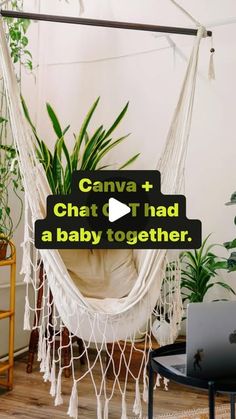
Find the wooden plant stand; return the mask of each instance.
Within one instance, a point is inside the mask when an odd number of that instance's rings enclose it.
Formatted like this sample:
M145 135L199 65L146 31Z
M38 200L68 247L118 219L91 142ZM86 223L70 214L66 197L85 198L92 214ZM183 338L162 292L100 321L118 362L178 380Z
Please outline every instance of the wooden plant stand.
M36 326L39 324L42 304L43 292L44 270L43 264L44 263L40 262L39 277L39 288L37 298L37 308L35 312L33 327L33 330L31 331L29 345L28 360L26 369L27 373L32 373L35 354L37 353L39 337L39 332ZM68 328L64 327L62 333L62 347L63 345L62 353L64 372L64 377L69 378L71 374L71 368L69 367L71 358L71 353L69 345L70 340ZM75 336L72 340L77 342L79 349L79 355L81 355L80 361L81 365L85 365L85 355L83 355L84 350L83 341ZM50 291L50 300L52 303L52 295ZM52 334L54 330L50 330L49 333Z
M11 256L8 258L0 260L0 268L4 266L10 266L10 298L9 309L5 310L0 310L0 320L4 319L9 318L9 340L8 357L8 361L4 362L0 362L0 373L7 372L7 378L6 382L0 380L0 385L8 389L8 390L12 390L13 386L13 377L14 355L14 340L15 318L15 292L16 270L16 250L14 245L12 242L8 242L11 248Z

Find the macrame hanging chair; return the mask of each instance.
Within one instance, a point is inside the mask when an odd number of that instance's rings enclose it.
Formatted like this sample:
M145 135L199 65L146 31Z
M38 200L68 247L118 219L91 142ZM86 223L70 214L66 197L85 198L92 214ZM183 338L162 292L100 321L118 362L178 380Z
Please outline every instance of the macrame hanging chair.
M61 358L63 329L66 325L70 333L68 345L71 351L71 363L73 383L68 412L69 417L78 418L78 402L77 387L81 380L89 375L97 398L97 419L108 418L109 403L116 388L120 391L122 398L122 419L127 418L126 399L126 392L128 376L132 376L136 384L133 413L142 418L142 409L140 393L140 382L143 381L143 399L147 401L147 383L146 368L148 360L148 352L151 348L151 330L154 319L158 319L160 327L159 340L160 345L173 342L181 322L182 308L179 283L180 279L178 263L175 263L171 282L164 281L167 261L165 250L134 250L126 256L126 260L131 257L135 268L136 276L132 280L132 286L122 294L122 280L119 284L119 298L100 296L85 296L77 286L63 257L63 253L56 250L32 250L34 242L33 222L45 216L46 199L50 192L45 173L35 154L34 140L22 111L19 88L9 52L2 20L0 26L0 57L1 71L5 87L13 136L19 155L19 161L25 192L25 224L23 248L23 264L22 271L27 288L24 328L30 329L30 312L34 314L37 308L29 299L29 289L33 286L34 291L38 292L38 282L39 260L43 261L44 270L43 291L43 302L40 321L34 326L39 332L38 358L41 370L44 374L44 380L51 382L51 393L57 406L62 403L61 388L63 366ZM162 173L162 193L174 194L182 192L185 160L190 129L194 98L200 41L206 34L205 28L199 27L176 108L163 152L156 168ZM130 367L132 355L136 349L135 338L138 331L145 331L144 349L139 351L143 357L138 374L134 375ZM78 356L72 344L75 335L84 341L84 353ZM112 355L116 344L121 350L120 367L116 370ZM82 355L87 357L87 368L77 371L76 364ZM108 368L114 368L114 381L108 385L106 378ZM123 382L119 378L122 362L126 366L126 378ZM95 360L90 360L89 351L91 345L96 352ZM95 367L100 369L100 380L96 380L93 371ZM124 353L127 341L131 348L128 358ZM103 252L103 260L111 256L105 250L93 252ZM127 264L123 264L123 277L125 279ZM116 258L116 249L111 257ZM106 355L106 364L104 364L104 351ZM48 333L52 328L55 333ZM77 264L81 264L78 256Z

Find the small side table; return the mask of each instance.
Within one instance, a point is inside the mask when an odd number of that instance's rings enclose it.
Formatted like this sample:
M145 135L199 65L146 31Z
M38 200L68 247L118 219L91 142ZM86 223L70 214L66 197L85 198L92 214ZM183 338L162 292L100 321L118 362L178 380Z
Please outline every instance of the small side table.
M155 372L166 378L174 381L177 383L191 387L208 391L209 409L209 419L215 419L215 393L227 393L230 395L231 413L231 419L235 419L235 405L236 383L236 378L222 379L217 380L209 379L201 379L175 373L159 362L158 361L158 357L183 354L186 354L186 343L177 343L170 345L164 346L155 350L150 353L149 366L149 386L148 409L148 419L153 419L153 396L154 374Z

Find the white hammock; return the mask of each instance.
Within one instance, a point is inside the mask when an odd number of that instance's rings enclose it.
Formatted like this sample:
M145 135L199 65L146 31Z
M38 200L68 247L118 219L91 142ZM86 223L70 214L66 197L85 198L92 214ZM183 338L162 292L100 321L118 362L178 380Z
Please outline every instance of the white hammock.
M179 271L177 266L174 276L175 280L170 283L165 281L161 292L161 287L165 274L166 250L133 251L133 256L138 273L134 286L125 298L85 298L72 280L58 250L45 250L35 251L32 257L33 227L35 220L45 216L46 199L50 191L44 171L36 158L33 138L22 112L19 90L8 48L2 22L0 22L0 52L1 70L5 85L13 136L19 152L19 160L25 191L25 224L23 268L27 288L25 321L24 328L30 328L29 319L30 311L35 312L35 305L30 307L28 293L29 286L33 285L34 291L38 291L38 259L43 261L45 271L43 287L44 292L43 305L41 311L41 321L35 326L39 331L39 343L38 358L41 362L41 369L44 373L44 379L51 381L51 393L55 398L55 405L62 403L61 392L61 376L63 368L61 358L62 340L62 331L65 324L70 333L71 361L73 385L68 413L70 417L77 418L77 383L89 373L97 399L97 418L102 419L102 394L104 398L104 419L108 418L108 403L112 396L117 385L122 395L122 419L126 418L125 396L128 374L132 374L136 384L136 397L133 412L141 417L141 404L139 392L139 382L142 376L144 385L143 396L145 400L147 394L146 377L146 368L148 357L147 348L151 348L150 328L153 320L153 310L157 303L159 308L155 311L155 315L164 327L158 343L163 344L173 342L181 321L182 309L179 285ZM183 85L163 153L157 167L162 176L162 192L170 194L182 192L184 166L190 129L194 97L200 40L205 36L205 28L199 27L192 51ZM107 343L111 342L114 350L115 341L120 346L119 340L129 341L132 348L129 361L122 352L121 362L125 362L127 370L126 379L123 383L119 380L119 371L114 371L115 378L108 392L106 381L107 368L113 365L112 354L107 352L107 367L103 361L103 351L107 349ZM134 376L130 368L132 353L135 348L135 334L141 330L145 331L145 348L142 353L143 361L138 375ZM77 374L74 363L81 358L75 354L72 345L72 339L74 335L83 339L88 365L86 372ZM99 364L102 379L96 384L93 373L93 368ZM91 362L88 351L93 342L97 354L95 360ZM53 336L44 332L51 327L55 330ZM60 338L60 348L56 350L55 340ZM52 292L53 301L50 300L49 288ZM167 316L170 323L164 322Z

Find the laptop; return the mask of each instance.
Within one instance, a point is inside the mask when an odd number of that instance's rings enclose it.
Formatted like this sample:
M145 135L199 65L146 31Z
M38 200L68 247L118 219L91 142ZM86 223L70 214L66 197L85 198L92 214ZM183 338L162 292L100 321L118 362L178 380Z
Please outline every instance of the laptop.
M218 302L190 303L187 308L187 317L186 354L169 356L157 357L156 360L176 374L184 375L201 378L221 378L236 377L236 301L220 301Z

